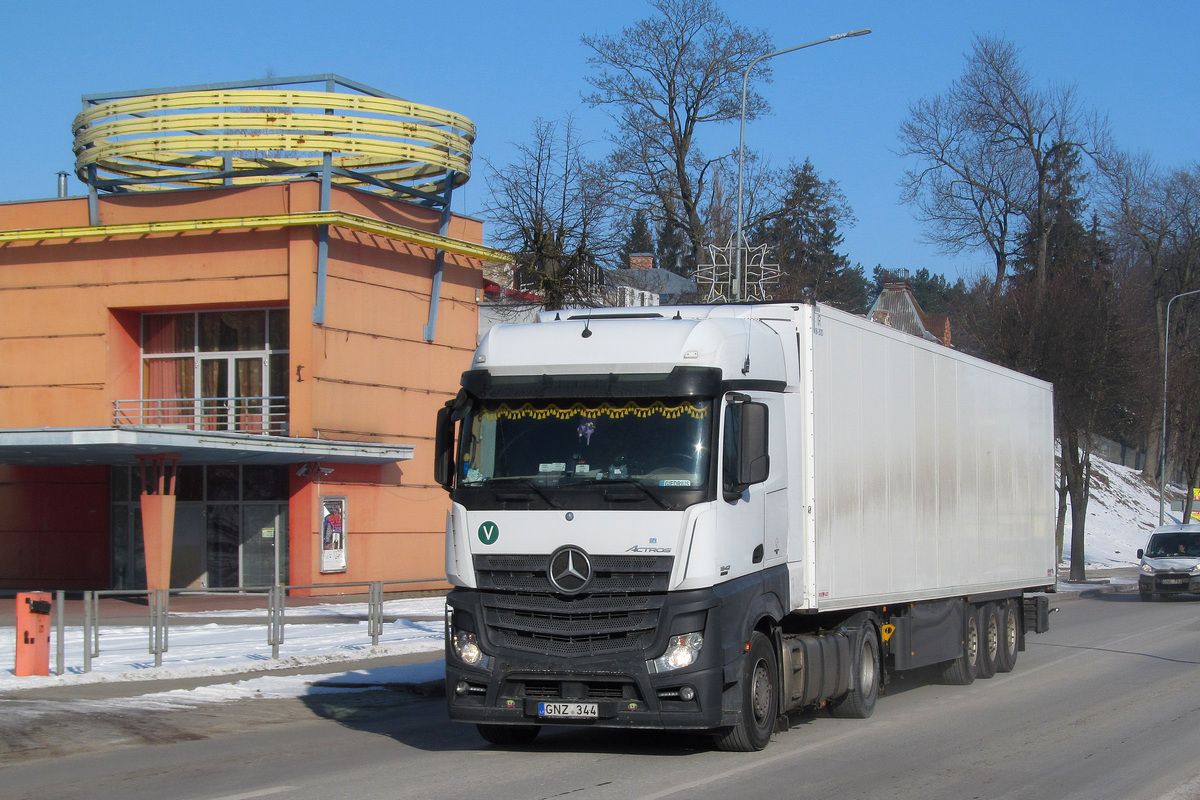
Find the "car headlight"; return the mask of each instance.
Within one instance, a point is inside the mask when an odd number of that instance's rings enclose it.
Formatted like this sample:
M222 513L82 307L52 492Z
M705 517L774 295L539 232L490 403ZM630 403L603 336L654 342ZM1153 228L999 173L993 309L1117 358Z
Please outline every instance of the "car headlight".
M479 646L476 634L472 632L456 631L453 637L453 644L456 655L465 664L486 669L490 668L491 657L484 653Z
M453 608L446 605L446 636L459 660L468 665L490 670L491 657L482 651L479 645L478 637L474 632L460 629L457 624L456 614ZM462 614L462 618L467 621L471 620L470 615Z
M663 655L656 659L646 662L652 672L664 672L679 669L690 666L697 660L703 644L703 635L698 632L672 636Z
M1155 571L1151 565L1143 563L1141 567L1141 572L1149 574L1153 574Z

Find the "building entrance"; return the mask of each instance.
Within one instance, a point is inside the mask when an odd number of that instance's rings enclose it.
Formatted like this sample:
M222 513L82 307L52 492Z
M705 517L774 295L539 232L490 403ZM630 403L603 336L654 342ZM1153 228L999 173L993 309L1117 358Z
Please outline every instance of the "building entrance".
M171 588L199 588L260 587L288 580L288 470L287 466L233 465L181 466L177 487L177 501L171 573ZM112 470L112 581L115 589L145 589L145 573L137 468L118 467Z

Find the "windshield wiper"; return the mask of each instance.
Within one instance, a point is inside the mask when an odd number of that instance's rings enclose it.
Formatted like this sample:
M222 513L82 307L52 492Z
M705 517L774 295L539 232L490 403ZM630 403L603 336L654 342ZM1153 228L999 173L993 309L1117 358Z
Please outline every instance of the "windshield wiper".
M635 487L641 491L644 496L649 498L662 508L668 510L674 510L677 505L665 500L657 493L638 480L631 478L611 478L609 479L602 479L590 482L591 485L611 486L615 485ZM619 494L606 490L603 495L605 500L614 501L633 501L641 498L628 494Z
M494 484L499 482L514 483L526 487L542 499L552 508L563 508L562 504L556 500L535 483L532 479L524 477L491 478L487 483ZM523 493L508 492L499 489L496 493L497 498L504 501L517 500L527 501L532 498L528 495Z

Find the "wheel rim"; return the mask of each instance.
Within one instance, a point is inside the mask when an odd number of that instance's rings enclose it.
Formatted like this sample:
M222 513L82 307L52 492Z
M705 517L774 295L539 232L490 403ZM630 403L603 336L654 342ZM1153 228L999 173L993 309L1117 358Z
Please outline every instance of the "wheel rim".
M751 693L751 701L752 711L756 724L761 725L770 717L772 701L771 681L768 667L765 660L760 659L754 666Z
M1016 617L1011 610L1005 614L1005 630L1004 632L1006 652L1011 655L1017 652L1017 630Z
M998 657L1000 637L995 614L991 612L988 616L985 634L985 645L987 649L987 653L990 660L994 661Z
M967 630L966 653L969 662L973 665L977 662L979 653L979 635L978 626L973 618L968 624Z
M876 665L874 655L874 650L868 642L864 641L860 658L860 669L859 682L861 691L865 696L871 693L876 681Z

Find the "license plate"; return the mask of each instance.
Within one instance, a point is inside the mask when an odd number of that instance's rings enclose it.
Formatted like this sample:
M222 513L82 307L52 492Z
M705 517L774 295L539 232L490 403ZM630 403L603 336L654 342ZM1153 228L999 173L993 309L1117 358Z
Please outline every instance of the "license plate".
M564 702L538 702L538 717L567 718L598 718L598 705L594 703Z
M1182 584L1186 581L1184 579L1176 578L1169 578L1165 579L1161 579L1160 582L1162 584Z

